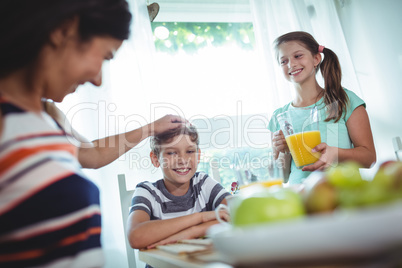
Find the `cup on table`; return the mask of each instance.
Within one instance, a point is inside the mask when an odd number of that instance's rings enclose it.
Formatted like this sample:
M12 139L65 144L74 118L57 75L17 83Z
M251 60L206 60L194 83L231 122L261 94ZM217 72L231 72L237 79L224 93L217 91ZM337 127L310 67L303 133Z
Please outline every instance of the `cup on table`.
M229 224L230 224L222 219L219 212L222 210L225 210L232 218L232 216L235 212L236 208L238 204L241 199L240 195L232 195L227 197L226 196L227 205L223 204L218 205L218 206L215 210L215 214L216 218L220 223Z
M277 117L280 127L284 135L291 154L297 168L301 169L305 166L315 163L320 157L322 153L316 152L314 153L310 151L316 146L321 143L321 137L319 129L319 112L316 106L312 108L294 108L282 113L278 114Z

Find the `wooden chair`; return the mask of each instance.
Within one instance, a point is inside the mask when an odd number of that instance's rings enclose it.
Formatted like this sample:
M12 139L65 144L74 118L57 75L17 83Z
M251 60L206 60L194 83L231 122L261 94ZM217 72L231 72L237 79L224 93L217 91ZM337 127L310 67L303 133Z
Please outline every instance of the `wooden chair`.
M128 267L131 268L137 268L136 261L135 250L131 247L127 238L126 232L127 230L127 222L129 211L129 206L131 205L131 201L134 191L135 190L127 190L126 183L125 174L119 174L118 177L118 182L121 207L125 240L126 251L128 263Z
M402 144L401 139L398 135L398 137L394 137L393 140L393 145L396 156L396 158L398 161L402 161Z

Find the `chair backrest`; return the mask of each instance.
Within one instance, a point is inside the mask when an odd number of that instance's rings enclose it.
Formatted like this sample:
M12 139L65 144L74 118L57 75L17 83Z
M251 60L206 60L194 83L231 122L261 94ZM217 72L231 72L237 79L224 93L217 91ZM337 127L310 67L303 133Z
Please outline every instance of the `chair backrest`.
M134 191L135 190L128 190L127 191L125 174L118 174L118 182L120 199L122 216L124 232L125 236L125 242L128 265L129 268L136 268L136 260L135 253L134 249L130 247L126 233L127 229L127 222L129 211L129 206L131 205L131 201Z
M394 137L393 140L393 145L396 156L396 158L398 161L402 161L402 144L401 139L398 135L398 137Z
M211 171L212 171L210 175L211 175L213 179L220 183L222 183L220 176L219 169L219 165L218 161L214 160L212 161L210 161L210 165Z

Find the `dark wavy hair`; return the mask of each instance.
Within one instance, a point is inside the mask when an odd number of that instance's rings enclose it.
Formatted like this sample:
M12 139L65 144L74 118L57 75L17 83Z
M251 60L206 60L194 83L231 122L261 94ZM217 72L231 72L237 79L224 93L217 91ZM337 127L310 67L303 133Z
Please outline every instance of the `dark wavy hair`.
M0 7L0 34L1 38L0 47L0 79L17 70L34 62L37 58L43 46L49 41L49 37L51 33L65 22L70 19L78 17L79 21L79 33L82 41L85 42L96 36L109 36L121 40L129 39L129 30L132 16L129 10L128 3L124 0L1 0Z
M324 102L328 110L328 116L325 121L329 121L333 119L337 123L342 116L343 110L346 113L349 100L345 91L341 85L342 73L339 61L337 55L331 50L327 48L323 49L324 58L321 63L317 66L316 73L320 68L325 83ZM286 42L295 41L310 51L313 56L320 52L318 52L319 45L312 35L306 32L300 31L296 31L287 33L277 38L274 42L274 48L276 52L276 57L279 63L279 46Z
M167 131L151 137L150 142L151 149L154 154L158 157L159 157L161 148L161 145L169 143L175 137L181 135L188 135L191 141L195 143L198 148L199 142L199 136L196 128L192 125L188 126L189 125L182 125L184 126Z

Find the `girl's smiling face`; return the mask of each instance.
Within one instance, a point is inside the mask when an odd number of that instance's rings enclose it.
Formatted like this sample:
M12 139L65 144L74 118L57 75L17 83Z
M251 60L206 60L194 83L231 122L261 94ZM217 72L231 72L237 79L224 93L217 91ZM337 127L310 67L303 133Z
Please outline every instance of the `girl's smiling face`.
M281 44L278 49L278 59L282 69L284 75L287 80L291 82L301 84L307 80L314 78L315 80L315 75L316 71L315 67L320 63L321 59L320 53L315 54L317 55L312 55L310 51L303 46L298 42L294 41L290 41Z

